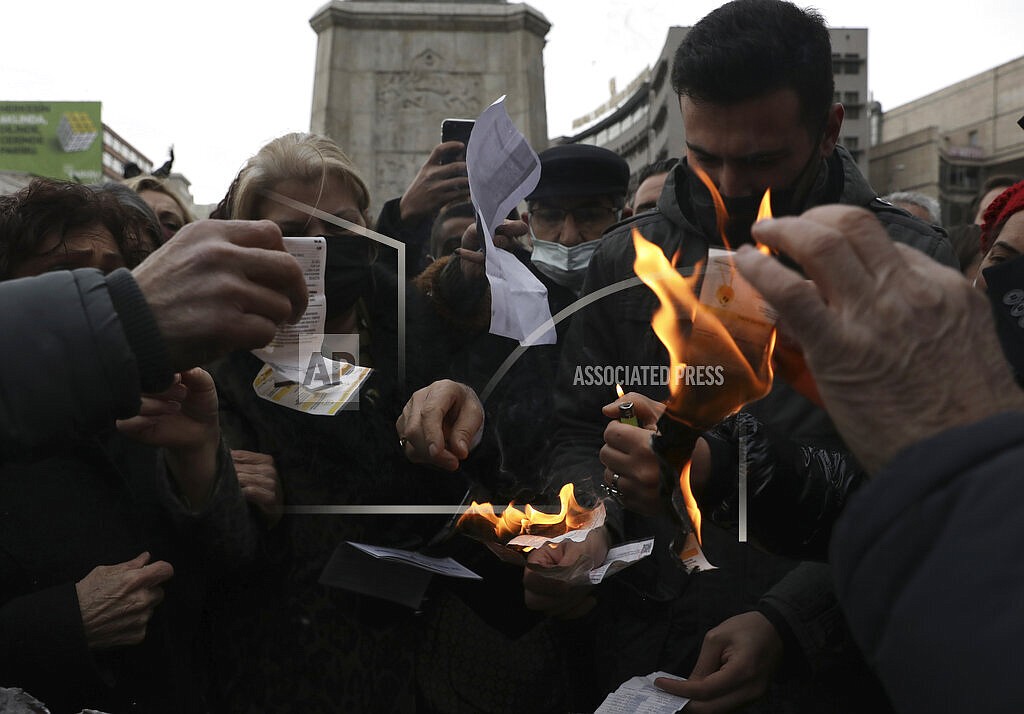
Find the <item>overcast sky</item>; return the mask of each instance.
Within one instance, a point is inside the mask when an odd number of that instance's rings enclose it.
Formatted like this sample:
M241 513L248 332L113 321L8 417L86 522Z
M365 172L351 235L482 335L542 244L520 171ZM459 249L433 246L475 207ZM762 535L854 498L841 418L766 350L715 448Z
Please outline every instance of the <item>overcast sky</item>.
M218 202L243 161L268 140L287 131L308 130L317 39L307 20L325 3L318 0L186 0L158 4L127 0L21 0L6 3L0 30L0 100L102 101L103 121L159 165L172 142L176 148L175 169L188 176L197 203ZM1024 4L1017 0L980 0L946 3L867 0L821 0L815 4L831 26L869 27L869 89L885 108L891 108L1024 54ZM657 57L670 25L691 25L720 3L712 0L535 0L530 3L552 22L545 57L549 136L571 133L571 122L608 99L608 79L615 77L620 88Z

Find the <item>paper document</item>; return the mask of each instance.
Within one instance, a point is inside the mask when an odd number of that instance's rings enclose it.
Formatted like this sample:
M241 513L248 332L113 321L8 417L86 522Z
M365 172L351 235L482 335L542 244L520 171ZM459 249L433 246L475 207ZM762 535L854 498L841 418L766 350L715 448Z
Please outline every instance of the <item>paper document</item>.
M356 403L361 384L373 373L371 369L322 355L327 304L324 288L327 247L324 237L284 237L285 249L299 262L310 294L307 310L296 324L281 326L271 343L252 352L266 363L253 382L253 388L260 397L286 407L309 414L331 416ZM359 336L353 336L357 344Z
M324 294L324 281L327 252L326 238L321 237L284 237L286 251L295 258L301 267L307 287L309 303L306 311L297 323L282 325L272 341L263 348L253 350L253 354L269 364L292 370L304 370L309 360L300 353L300 342L317 334L322 335L326 316L326 298Z
M590 582L595 585L601 583L604 578L609 577L651 554L654 546L654 538L646 540L624 543L609 549L604 564L590 571L589 576Z
M657 678L664 677L685 682L683 678L663 672L656 672L643 677L635 677L625 682L614 692L610 694L596 711L595 714L674 714L684 708L689 699L671 694L656 688L653 683Z
M467 169L472 200L480 219L485 249L485 270L490 285L492 310L490 333L518 340L522 344L553 344L556 340L545 285L511 253L496 247L493 240L496 228L501 225L506 217L536 186L540 177L540 162L537 155L511 121L505 109L503 96L484 111L476 121L467 148Z
M375 546L347 541L350 545L376 558L396 561L412 565L428 572L451 577L482 580L481 576L449 557L441 558L424 555L418 552L400 549Z

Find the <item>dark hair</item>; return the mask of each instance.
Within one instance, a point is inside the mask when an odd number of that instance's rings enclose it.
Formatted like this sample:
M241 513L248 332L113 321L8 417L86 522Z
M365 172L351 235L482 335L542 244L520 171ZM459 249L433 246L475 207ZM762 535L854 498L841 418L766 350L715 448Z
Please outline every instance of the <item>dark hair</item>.
M969 214L969 220L973 220L980 208L981 202L988 193L994 189L999 188L1007 188L1014 185L1020 181L1020 177L1003 174L998 174L990 177L986 180L972 201Z
M142 236L144 229L139 218L119 202L112 192L94 189L81 184L44 178L36 178L25 188L14 194L0 197L0 279L9 279L22 263L33 256L45 238L57 231L62 244L68 232L98 224L104 225L113 235L126 265L131 268L141 262L149 252Z
M150 243L150 249L154 250L164 243L163 233L159 219L153 210L137 192L125 184L114 182L104 182L106 183L89 186L95 191L110 193L125 207L137 214L135 218L145 237Z
M438 258L445 254L445 246L441 244L447 237L442 234L443 224L448 220L454 218L475 218L475 210L471 202L455 202L447 205L441 210L432 225L429 243L431 254L434 258Z
M823 126L833 101L834 89L830 35L823 17L814 10L803 10L790 3L779 0L735 0L713 11L698 22L683 39L675 54L671 82L676 93L694 100L727 105L758 98L781 89L793 89L800 98L802 122L812 132L817 133Z
M631 199L635 198L636 191L642 183L652 176L669 173L679 162L679 158L666 158L644 165L634 176L630 182L630 186L629 195Z

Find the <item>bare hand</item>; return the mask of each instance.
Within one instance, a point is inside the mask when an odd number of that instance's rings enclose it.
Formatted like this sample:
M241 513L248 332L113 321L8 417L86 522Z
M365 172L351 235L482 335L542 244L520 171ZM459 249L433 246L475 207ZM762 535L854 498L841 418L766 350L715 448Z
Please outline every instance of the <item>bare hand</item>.
M660 678L654 682L659 689L691 699L685 710L694 714L706 714L730 712L758 699L765 694L775 672L781 663L783 654L782 642L773 625L761 613L749 612L728 619L705 635L697 663L688 680L682 681Z
M201 510L211 495L215 481L220 440L218 401L215 385L211 375L201 368L193 368L177 375L171 387L160 394L143 395L140 414L127 420L119 420L116 427L126 436L147 444L165 448L164 454L169 473L175 480L179 491L193 510Z
M240 487L245 499L261 510L269 526L273 527L281 518L284 498L281 483L273 457L266 454L242 450L231 450L231 455Z
M531 551L528 555L523 579L525 603L527 608L544 612L550 615L563 618L583 617L596 603L590 593L593 587L588 578L589 572L604 563L609 547L609 534L603 526L591 531L583 542L563 541L552 547L546 545Z
M449 380L441 380L415 392L395 424L406 457L412 462L429 464L450 471L458 469L461 461L468 457L471 450L478 442L484 425L484 412L482 404L474 391L468 386Z
M607 425L604 435L605 443L599 453L600 460L606 467L603 478L605 485L616 489L620 494L618 500L624 508L647 516L671 515L671 499L663 493L660 461L651 446L651 434L657 430L657 422L666 409L664 404L640 394L631 392L602 408L603 415L614 420ZM705 439L698 439L692 458L690 475L691 485L698 497L709 477L710 465L710 453ZM634 412L642 426L638 427L620 423L618 404L627 402L634 403Z
M143 641L148 623L155 609L163 599L163 591L160 584L171 578L175 572L169 563L161 561L148 564L151 554L145 552L130 561L110 566L98 566L75 585L87 644L91 649L101 649L138 644Z
M173 370L182 371L232 351L263 346L273 338L279 324L299 319L306 309L308 293L297 261L285 252L280 229L270 221L222 221L202 220L187 225L132 272L151 309L169 352Z
M893 243L880 223L867 210L843 206L828 206L811 209L801 217L776 219L753 226L757 240L797 260L814 283L752 249L741 249L736 259L739 270L779 312L782 325L800 344L825 404L843 438L869 472L875 474L903 448L953 427L968 424L1004 411L1024 408L1024 395L1015 383L996 336L991 311L986 299L955 271L906 246Z
M477 279L482 278L485 272L485 255L480 249L480 237L478 233L476 223L467 227L462 238L461 247L456 249L455 253L460 259L460 265L465 279ZM529 226L523 221L506 221L495 229L494 243L497 248L510 251L518 244L516 239L529 233Z
M195 449L211 442L216 444L219 438L218 399L214 382L210 374L200 368L193 368L175 376L174 384L162 393L143 395L139 414L134 417L116 422L118 430L126 436L149 445L168 448Z
M447 203L469 200L469 185L465 160L441 164L444 155L464 150L465 146L462 142L448 141L435 146L428 158L402 196L399 205L402 222L421 220L433 216Z

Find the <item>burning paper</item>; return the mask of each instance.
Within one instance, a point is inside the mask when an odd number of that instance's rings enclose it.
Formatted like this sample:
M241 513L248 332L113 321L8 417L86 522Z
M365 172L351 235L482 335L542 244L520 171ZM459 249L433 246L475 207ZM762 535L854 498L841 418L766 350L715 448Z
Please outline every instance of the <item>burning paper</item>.
M636 251L636 275L655 292L661 304L651 321L653 329L668 351L670 358L670 399L667 406L672 417L698 429L706 429L718 423L744 405L767 394L771 386L771 352L774 342L775 313L754 289L736 271L730 252L712 249L704 270L688 278L679 274L657 246L647 241L634 229L633 239ZM703 276L700 298L695 294L693 284ZM694 379L697 373L715 378Z
M587 508L576 502L573 483L563 485L559 493L560 508L557 513L548 513L528 504L521 508L512 503L502 509L499 516L492 504L473 501L456 523L456 528L471 537L489 544L496 544L523 551L568 540L582 542L592 530L603 525L605 520L605 507L600 501L595 508Z
M770 359L774 348L776 313L736 270L731 251L711 249L702 270L699 264L690 278L681 276L659 247L647 241L634 229L635 273L658 296L660 305L651 322L653 330L665 346L670 358L670 393L661 438L655 441L656 451L673 474L678 472L678 488L672 484L674 509L682 530L672 548L689 571L711 568L701 549L701 515L690 485L690 455L698 433L714 425L770 391L773 377ZM711 193L715 205L718 228L725 242L724 226L727 220L723 201L707 175L699 174ZM766 191L757 220L771 217L770 195ZM674 432L691 447L680 449L667 442L674 440L664 432ZM715 379L690 379L697 374L715 374ZM701 284L699 298L694 288L699 280Z

